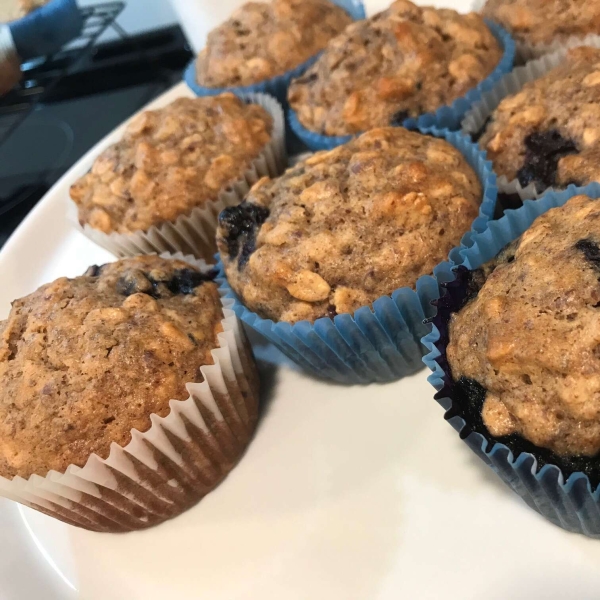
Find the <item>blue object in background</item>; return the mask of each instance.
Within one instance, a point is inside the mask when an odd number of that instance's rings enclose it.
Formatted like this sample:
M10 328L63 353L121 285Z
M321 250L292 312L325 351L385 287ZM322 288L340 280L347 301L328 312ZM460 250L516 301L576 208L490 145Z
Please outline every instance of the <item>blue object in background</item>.
M17 52L22 61L54 53L61 49L64 45L79 35L83 22L81 14L75 0L51 0L49 3L33 11L24 17L8 24L14 43Z

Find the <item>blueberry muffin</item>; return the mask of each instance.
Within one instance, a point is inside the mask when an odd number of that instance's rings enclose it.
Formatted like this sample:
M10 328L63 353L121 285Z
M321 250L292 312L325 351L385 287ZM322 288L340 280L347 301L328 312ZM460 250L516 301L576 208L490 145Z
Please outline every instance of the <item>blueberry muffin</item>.
M329 0L273 0L269 2L248 2L241 7L224 23L209 33L206 46L196 61L197 80L200 85L211 88L248 86L282 74L298 66L322 50L332 38L339 34L352 20L349 14Z
M220 215L217 241L229 284L248 308L263 317L279 321L294 322L351 313L402 286L414 287L418 278L431 272L459 242L477 216L482 197L482 189L477 176L458 150L444 140L399 128L388 127L373 130L331 151L319 152L300 162L276 179L263 178L251 190L243 205L224 210Z
M582 185L594 181L600 181L600 48L581 47L570 50L564 62L538 79L525 84L518 93L504 98L490 116L479 141L482 148L493 162L495 171L509 180L517 179L523 187L533 183L540 191L549 187L563 188L572 183Z
M590 34L600 34L600 2L596 0L487 0L482 11L483 16L497 22L510 32L517 41L530 45L549 44L556 42L566 42L570 36L583 37Z
M483 80L494 70L502 56L502 49L480 16L474 13L462 15L452 10L417 6L406 0L397 0L385 11L365 20L353 24L331 42L316 63L291 84L288 93L289 102L302 125L310 131L333 136L353 134L392 123L401 124L404 119L435 111L442 106L449 105Z
M170 412L170 399L185 400L189 395L185 384L202 381L201 366L215 363L210 351L219 347L218 335L222 330L223 311L213 273L204 273L186 262L150 256L142 256L90 268L84 276L73 279L61 278L14 302L8 319L0 323L0 476L11 479L17 476L28 478L34 474L44 477L51 470L63 473L69 465L84 466L92 453L106 460L113 444L124 447L132 440L132 428L145 433L151 426L151 416L166 417ZM216 485L233 466L248 442L256 420L256 409L248 409L243 433L237 436L237 446L225 463L212 456L213 481L205 481L204 493ZM256 390L254 384L242 391L249 408L253 405Z
M273 127L273 119L262 107L255 104L247 104L233 94L228 93L213 97L180 98L162 109L142 112L129 123L121 140L104 151L95 161L92 169L71 187L70 194L78 209L79 223L104 233L129 234L176 220L180 215L189 215L194 208L216 201L220 192L242 177L270 141Z
M600 202L581 195L539 217L522 236L503 250L498 257L480 269L466 274L468 283L467 303L449 319L447 358L454 384L454 398L469 426L487 437L507 444L516 456L523 450L534 453L542 466L549 461L569 473L578 470L600 473L597 457L600 450L600 355L599 349L600 307Z

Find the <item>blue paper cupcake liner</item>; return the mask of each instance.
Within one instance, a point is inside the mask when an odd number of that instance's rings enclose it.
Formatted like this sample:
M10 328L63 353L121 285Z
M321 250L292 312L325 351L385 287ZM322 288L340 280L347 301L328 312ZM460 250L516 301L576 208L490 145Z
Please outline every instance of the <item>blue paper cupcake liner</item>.
M196 57L191 61L184 72L184 79L190 89L198 96L205 96L216 95L226 92L232 92L237 94L258 93L270 94L278 99L283 106L287 108L287 91L292 79L299 77L318 59L319 53L292 70L280 75L253 85L236 87L212 88L199 85L196 76ZM335 4L343 9L355 20L360 20L366 17L365 8L360 0L330 0Z
M438 393L434 396L446 411L445 417L471 449L499 475L501 479L531 507L553 523L567 530L600 539L600 485L593 486L586 474L580 471L565 472L540 452L544 463L542 467L535 455L525 450L515 454L508 446L473 430L463 417L456 414L452 397L452 380L445 354L447 342L447 324L450 314L459 306L459 302L464 293L464 285L460 284L461 268L476 269L498 254L501 249L528 229L536 218L550 209L562 205L573 196L582 193L594 198L600 198L600 185L595 183L582 188L572 186L561 192L549 192L537 201L527 200L521 208L507 211L502 219L491 222L485 231L475 236L471 247L460 251L461 259L457 274L455 265L445 264L437 274L445 281L446 293L438 302L439 310L433 321L433 330L421 340L430 352L422 361L434 372L428 379Z
M435 313L430 301L439 296L438 281L432 276L422 276L417 281L415 290L407 287L396 290L389 296L383 296L375 301L372 309L368 306L359 309L353 314L340 314L333 319L321 318L312 323L304 321L293 324L265 319L246 308L227 283L224 275L223 264L219 262L221 288L233 302L233 309L242 321L259 332L286 355L312 375L341 383L353 384L391 381L413 373L422 368L421 358L425 350L420 341L430 328L422 322ZM445 139L460 151L477 174L483 186L483 198L479 216L473 223L473 229L463 237L460 248L455 248L449 255L458 258L459 249L469 247L473 233L484 229L494 210L497 191L490 163L486 161L485 154L463 134L429 128L421 131ZM434 274L447 265L443 263L434 269Z
M56 52L64 45L79 35L82 27L83 19L75 0L51 0L49 3L33 11L24 17L8 24L18 55L22 60L26 60Z
M502 58L492 73L464 96L456 100L449 106L443 106L434 113L427 113L415 118L408 118L402 124L405 128L414 129L429 127L446 128L453 131L460 129L462 120L473 104L481 99L483 93L491 90L501 77L512 70L515 56L515 44L508 32L499 25L491 21L486 20L487 25L503 48ZM354 136L350 135L342 136L331 136L319 134L309 130L301 124L295 112L290 108L288 112L288 121L293 132L313 151L331 149L347 142Z

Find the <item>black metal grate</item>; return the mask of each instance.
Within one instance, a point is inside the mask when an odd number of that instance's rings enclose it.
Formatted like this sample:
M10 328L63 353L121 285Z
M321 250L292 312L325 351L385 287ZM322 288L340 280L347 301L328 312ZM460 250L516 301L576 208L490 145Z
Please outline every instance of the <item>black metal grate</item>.
M21 66L23 74L21 82L9 93L0 99L0 146L6 141L36 107L68 73L89 55L99 37L111 26L116 27L115 20L126 5L122 2L109 2L80 8L83 23L80 35L57 53L29 61Z

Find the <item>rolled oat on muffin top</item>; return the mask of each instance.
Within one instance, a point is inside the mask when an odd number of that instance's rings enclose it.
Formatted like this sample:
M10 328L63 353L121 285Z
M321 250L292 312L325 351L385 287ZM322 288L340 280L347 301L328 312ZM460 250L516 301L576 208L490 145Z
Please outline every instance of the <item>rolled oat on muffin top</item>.
M570 36L584 37L590 34L600 34L600 2L596 0L487 0L482 10L483 16L497 22L507 29L518 41L533 45L540 44L549 44L556 41L567 41Z
M533 183L540 191L549 187L563 188L572 183L580 185L600 180L600 48L580 47L569 51L565 61L538 79L526 83L520 91L503 99L491 115L479 141L481 148L487 151L488 156L493 162L495 171L509 180L518 179L523 187Z
M290 105L296 113L301 124L310 131L333 136L353 134L394 123L400 124L404 119L435 111L462 96L486 78L498 64L502 55L501 47L480 16L474 13L463 15L451 10L417 6L406 0L396 0L388 9L368 19L353 24L331 42L315 64L291 84L288 95Z
M460 241L478 214L482 191L479 180L460 152L444 140L399 128L388 127L372 130L336 149L317 153L289 169L281 177L274 179L263 178L254 186L243 204L225 210L220 214L217 241L229 284L249 309L275 321L294 322L352 312L401 287L414 287L419 276L430 273Z
M197 98L179 98L164 108L142 112L129 123L121 140L104 151L95 161L91 170L70 187L70 196L78 207L79 223L106 233L132 233L177 220L180 215L188 215L195 208L218 199L219 192L241 178L271 139L273 119L261 106L246 103L230 92L218 96Z
M600 451L600 271L600 202L583 195L572 197L563 207L552 209L536 219L532 226L495 259L472 274L472 290L475 295L462 309L451 316L447 357L455 384L484 397L482 415L484 425L495 439L517 434L538 447L548 449L561 456L596 456Z
M348 13L329 0L273 0L269 2L249 2L238 8L228 20L208 34L206 47L201 51L196 64L197 81L201 85L214 88L248 86L282 74L298 66L322 50L330 40L342 31L352 20Z
M169 400L188 399L185 383L202 381L200 366L214 364L210 351L219 346L217 336L222 330L222 303L211 274L204 274L184 261L163 259L156 256L141 256L89 269L85 275L74 279L61 278L14 302L8 319L0 323L0 476L7 478L37 474L44 476L51 470L62 472L71 464L83 467L92 453L107 459L112 442L124 447L131 441L131 428L144 432L151 427L150 415L166 416L170 411Z

